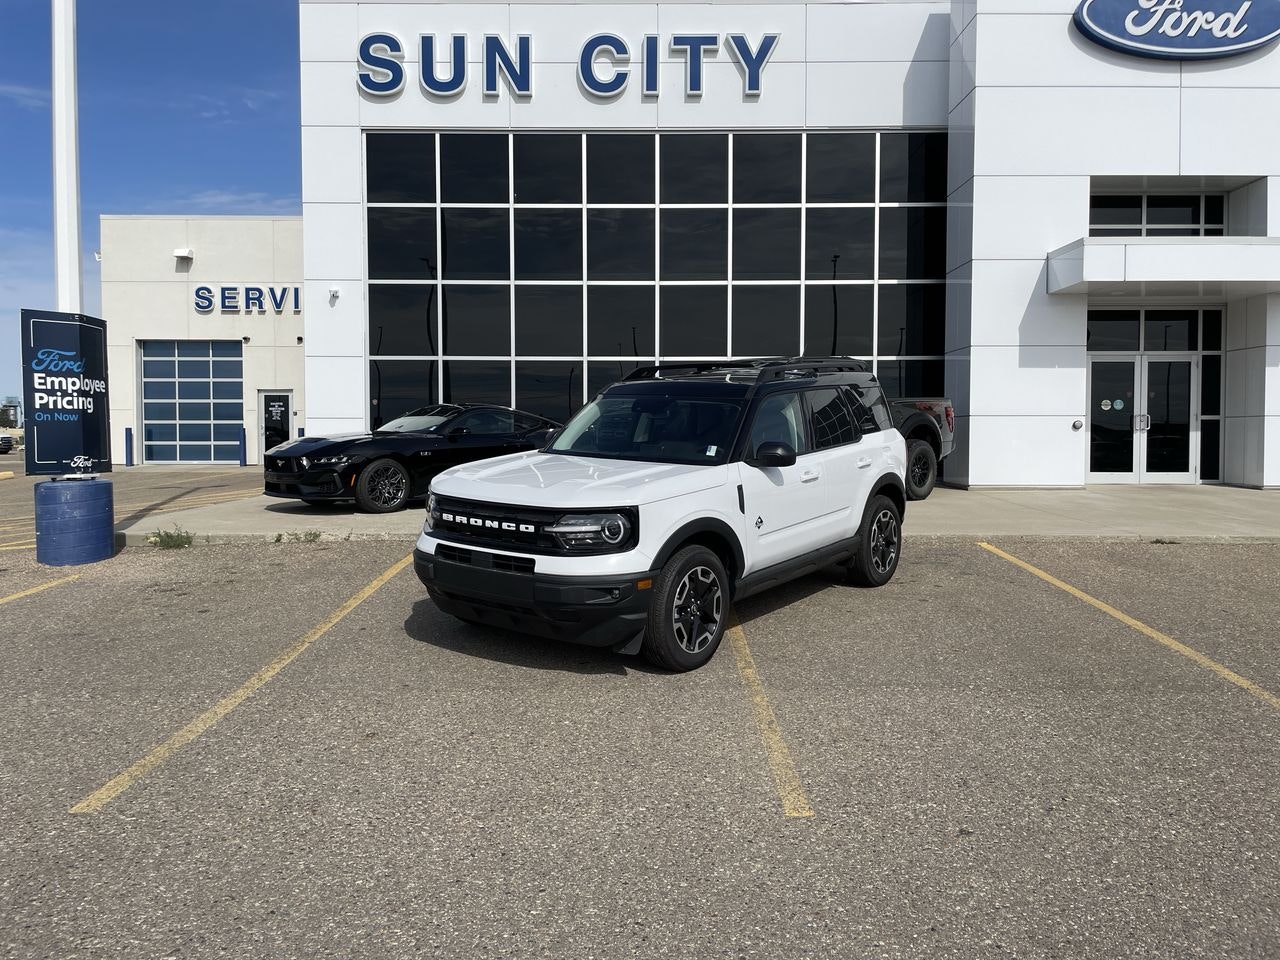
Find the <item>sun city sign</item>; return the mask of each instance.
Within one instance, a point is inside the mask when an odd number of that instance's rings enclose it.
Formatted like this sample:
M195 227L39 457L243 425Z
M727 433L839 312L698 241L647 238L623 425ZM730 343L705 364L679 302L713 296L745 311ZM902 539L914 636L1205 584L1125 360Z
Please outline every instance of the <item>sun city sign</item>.
M1120 52L1145 57L1180 60L1210 59L1238 54L1274 43L1280 36L1280 0L1083 0L1075 11L1074 20L1079 30L1092 41Z
M673 34L667 46L671 54L684 60L684 96L696 99L703 94L704 63L723 46L742 74L743 96L754 99L762 94L762 72L775 51L781 34L766 32L754 46L745 34L731 32L722 38L715 34ZM598 99L612 99L621 95L632 81L633 51L627 41L614 33L599 33L584 41L577 60L577 81L582 91ZM533 73L532 36L517 36L514 54L499 35L484 35L481 45L481 68L485 98L498 98L500 77L513 96L525 101L533 97ZM377 97L394 97L403 90L406 79L403 42L391 33L372 33L360 40L357 83L364 93ZM423 93L434 100L449 100L461 95L467 84L467 36L455 34L448 41L448 73L444 76L437 59L438 48L445 45L433 33L419 36L419 86ZM638 50L638 63L634 64L644 98L658 98L662 37L646 34Z

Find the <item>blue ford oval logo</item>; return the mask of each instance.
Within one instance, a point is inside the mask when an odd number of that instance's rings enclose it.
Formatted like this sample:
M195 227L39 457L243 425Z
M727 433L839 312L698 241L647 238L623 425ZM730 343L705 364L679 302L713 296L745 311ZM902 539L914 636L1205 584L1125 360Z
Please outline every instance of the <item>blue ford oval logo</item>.
M1235 55L1273 43L1280 38L1280 0L1082 0L1073 17L1079 30L1092 40L1117 51L1145 57L1182 60L1205 59Z

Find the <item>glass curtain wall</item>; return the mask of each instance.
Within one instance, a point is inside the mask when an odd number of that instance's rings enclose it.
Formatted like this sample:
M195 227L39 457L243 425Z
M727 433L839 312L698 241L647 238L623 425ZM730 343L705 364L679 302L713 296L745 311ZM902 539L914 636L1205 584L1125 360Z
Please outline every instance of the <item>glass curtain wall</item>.
M370 418L375 426L420 403L442 400L499 402L562 420L600 388L640 365L666 360L807 354L855 356L873 361L890 395L942 394L945 321L946 133L896 131L831 133L674 133L652 134L368 132L365 137Z

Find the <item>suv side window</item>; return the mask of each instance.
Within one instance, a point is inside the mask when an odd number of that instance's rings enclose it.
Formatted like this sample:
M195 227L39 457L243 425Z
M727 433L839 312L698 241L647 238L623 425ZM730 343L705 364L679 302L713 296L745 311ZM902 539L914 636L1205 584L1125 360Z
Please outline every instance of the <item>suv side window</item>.
M787 443L799 455L809 452L804 425L803 407L799 393L792 392L775 394L765 397L758 406L751 430L747 459L754 458L761 444L773 442Z
M879 390L875 389L867 390L857 384L842 386L840 389L853 414L856 423L864 434L887 429L891 424Z
M822 388L809 391L810 419L815 449L820 450L857 442L860 438L860 434L849 411L841 397L838 390L834 388Z

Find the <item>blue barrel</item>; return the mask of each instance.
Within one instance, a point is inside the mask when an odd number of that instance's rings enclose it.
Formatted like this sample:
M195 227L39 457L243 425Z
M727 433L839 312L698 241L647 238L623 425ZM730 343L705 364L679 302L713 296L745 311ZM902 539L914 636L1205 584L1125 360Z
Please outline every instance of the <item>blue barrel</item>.
M35 488L36 559L42 564L60 566L91 563L110 558L114 552L114 525L113 486L110 481L99 479L55 480L38 483Z

